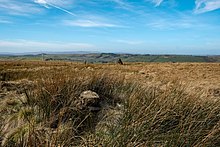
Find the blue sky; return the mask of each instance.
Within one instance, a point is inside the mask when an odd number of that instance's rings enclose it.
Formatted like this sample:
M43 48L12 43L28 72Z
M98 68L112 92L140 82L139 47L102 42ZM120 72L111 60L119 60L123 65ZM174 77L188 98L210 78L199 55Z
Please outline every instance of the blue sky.
M6 52L17 53L27 52L66 51L93 51L104 52L127 53L166 54L184 54L207 55L220 55L220 0L129 0L0 0L0 53Z

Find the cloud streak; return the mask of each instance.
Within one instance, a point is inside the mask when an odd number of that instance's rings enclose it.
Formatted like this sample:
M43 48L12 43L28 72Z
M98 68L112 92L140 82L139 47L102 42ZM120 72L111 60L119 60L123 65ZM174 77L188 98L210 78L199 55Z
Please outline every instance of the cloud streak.
M162 29L160 30L166 29L170 30L177 29L188 29L193 27L196 26L198 27L200 25L197 25L197 23L191 20L174 20L176 21L172 20L172 21L164 19L160 19L155 21L154 21L147 24L148 27L155 29Z
M62 3L58 1L44 0L34 0L34 2L43 6L48 9L51 7L53 7L62 11L73 16L75 16L77 15L72 12L64 8L63 8L60 6L58 5L62 5Z
M193 18L186 19L183 18L178 20L161 19L154 21L153 21L147 24L148 27L154 30L171 30L188 29L196 29L203 28L207 28L211 25L208 23L206 23L200 20L195 20L197 19Z
M121 26L114 24L105 22L90 20L65 20L64 23L64 25L71 26L86 27L111 27L109 28L116 27L121 27Z
M163 1L164 0L154 0L151 2L155 3L155 7L156 7L160 6Z
M216 10L220 8L220 0L196 0L195 2L196 6L194 12L195 14L199 14L211 11Z
M132 11L133 10L133 6L129 4L130 3L123 1L125 0L109 0L115 3L121 8L123 9Z
M161 4L164 0L145 0L146 2L150 2L154 4L156 8L157 7L161 5Z
M38 7L33 3L29 2L25 2L14 0L0 0L0 11L4 12L2 13L7 13L11 15L21 15L26 16L24 15L29 15L42 12L42 11L43 10Z
M3 19L0 18L0 24L11 24L13 22L8 20Z
M2 51L6 51L11 52L9 51L16 52L20 52L24 50L32 52L39 51L62 51L69 51L80 50L87 49L85 50L94 49L95 46L91 44L74 42L43 42L27 40L12 40L7 41L3 40L0 40L0 52Z

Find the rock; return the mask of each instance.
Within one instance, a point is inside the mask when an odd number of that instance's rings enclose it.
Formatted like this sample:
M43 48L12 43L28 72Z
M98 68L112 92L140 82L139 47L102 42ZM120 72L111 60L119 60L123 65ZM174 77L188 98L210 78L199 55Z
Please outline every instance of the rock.
M85 91L80 94L81 106L80 105L81 109L85 108L89 110L90 111L97 111L101 110L101 107L99 103L100 103L100 98L98 94L97 93L90 90L86 91Z
M119 58L117 62L118 64L123 65L123 63L121 59Z
M80 94L80 98L89 100L90 99L99 99L99 95L97 93L90 90L86 91L84 91Z

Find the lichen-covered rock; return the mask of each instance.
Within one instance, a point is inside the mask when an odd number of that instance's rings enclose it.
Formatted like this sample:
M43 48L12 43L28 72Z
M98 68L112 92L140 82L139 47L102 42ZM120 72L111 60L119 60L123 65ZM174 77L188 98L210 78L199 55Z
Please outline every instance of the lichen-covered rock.
M90 90L86 90L88 91L84 91L80 94L79 101L80 99L80 103L78 103L79 108L78 106L78 108L83 109L87 109L91 111L99 111L101 108L99 102L100 104L100 98L98 94L97 93Z
M88 91L84 91L80 94L80 98L84 99L85 100L92 100L99 99L100 98L98 94L97 93L90 90L86 90Z

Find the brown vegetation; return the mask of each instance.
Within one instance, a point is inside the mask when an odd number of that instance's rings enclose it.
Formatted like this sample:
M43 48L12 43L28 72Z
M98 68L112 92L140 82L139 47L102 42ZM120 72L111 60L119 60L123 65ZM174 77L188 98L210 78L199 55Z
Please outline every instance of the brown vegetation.
M112 64L88 64L65 62L40 62L36 61L22 62L0 62L0 132L0 141L2 146L220 146L220 83L220 64L182 63L127 63L123 66ZM85 99L87 93L92 94L92 99ZM101 109L90 109L99 107Z

